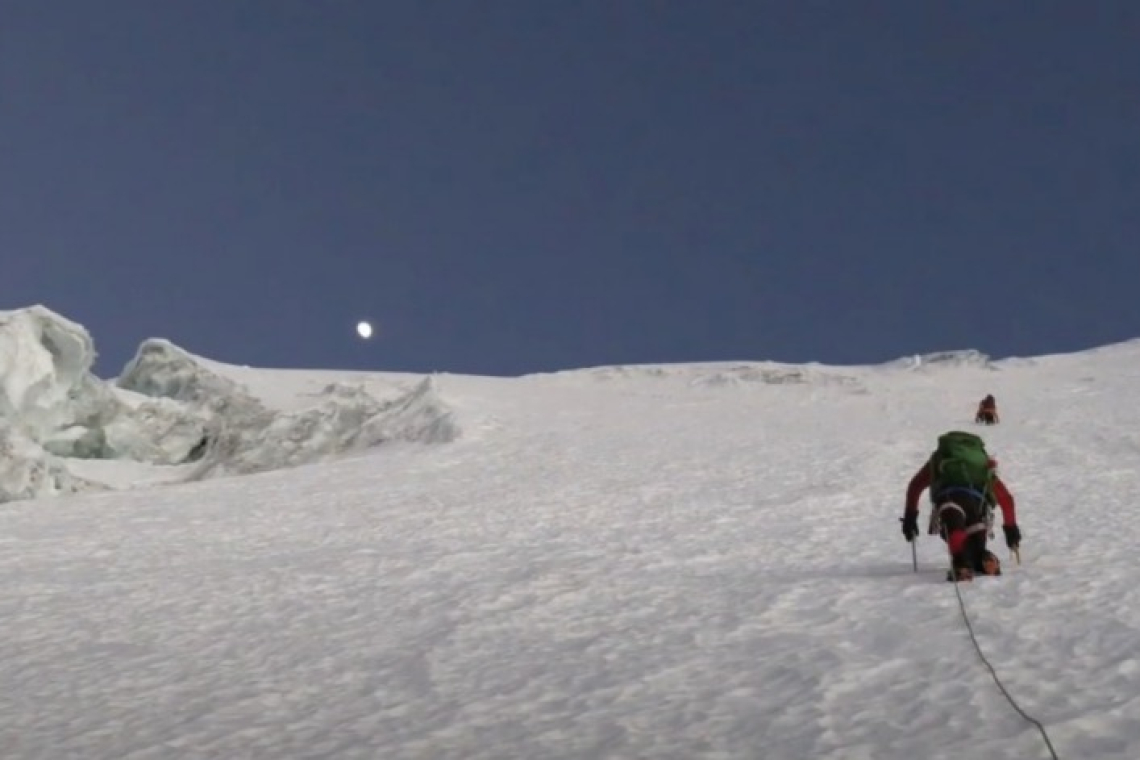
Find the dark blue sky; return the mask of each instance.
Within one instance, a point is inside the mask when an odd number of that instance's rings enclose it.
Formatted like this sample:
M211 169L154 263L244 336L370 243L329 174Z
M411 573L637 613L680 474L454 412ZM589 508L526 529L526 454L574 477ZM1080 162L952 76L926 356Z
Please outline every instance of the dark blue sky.
M972 347L1003 357L1075 350L1140 336L1140 2L933 2L456 0L452 1L4 0L0 11L0 309L42 303L89 327L101 352L100 375L116 374L142 339L156 335L218 360L257 365L511 374L614 363L763 359L867 364L915 352ZM375 320L380 336L364 344L351 330L361 316Z

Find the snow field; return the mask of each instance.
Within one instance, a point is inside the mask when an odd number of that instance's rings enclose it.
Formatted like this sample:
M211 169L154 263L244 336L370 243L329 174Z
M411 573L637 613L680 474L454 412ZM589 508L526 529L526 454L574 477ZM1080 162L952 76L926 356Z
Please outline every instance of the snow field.
M441 447L401 444L296 469L166 487L5 505L0 510L0 745L13 760L53 758L488 758L1023 758L1048 757L1039 733L1009 707L972 649L951 584L944 583L942 542L923 535L916 575L898 524L906 481L944 429L972 426L973 403L987 391L997 395L1004 424L983 430L1018 501L1023 565L1014 565L997 536L1007 575L961 587L983 649L1018 702L1046 725L1061 758L1140 758L1140 622L1132 497L1136 490L1138 348L1128 344L1088 354L987 367L842 368L852 383L810 377L800 384L701 366L587 371L512 379L440 377L438 394L455 409L466 435Z

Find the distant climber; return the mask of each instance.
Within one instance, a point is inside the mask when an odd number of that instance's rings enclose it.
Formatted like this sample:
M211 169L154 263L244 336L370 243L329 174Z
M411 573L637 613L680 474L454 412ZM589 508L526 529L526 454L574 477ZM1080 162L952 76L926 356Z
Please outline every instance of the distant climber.
M979 404L975 418L975 423L990 425L997 424L1001 421L997 410L996 401L993 395L987 395Z
M928 533L940 535L947 544L955 580L971 581L975 574L1000 575L1000 561L985 547L992 522L992 507L996 504L1002 511L1005 542L1011 550L1018 551L1021 537L1016 517L1014 498L996 472L997 463L986 451L981 438L969 432L952 431L939 436L937 449L912 477L906 491L904 515L901 519L903 535L909 543L918 537L919 496L929 487L932 510Z

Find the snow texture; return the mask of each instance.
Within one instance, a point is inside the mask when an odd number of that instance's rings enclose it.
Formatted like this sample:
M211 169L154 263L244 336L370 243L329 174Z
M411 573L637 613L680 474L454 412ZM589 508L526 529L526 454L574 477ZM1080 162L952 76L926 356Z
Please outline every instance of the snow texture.
M1131 518L1140 479L1140 343L1090 352L1013 362L954 362L915 373L903 365L804 369L804 382L700 382L721 372L740 378L739 364L571 372L508 379L443 375L435 378L250 369L195 362L235 382L266 409L294 407L238 446L279 445L308 408L354 408L360 397L332 379L389 396L402 423L365 440L429 429L450 440L439 398L463 421L463 435L442 446L385 444L309 466L243 476L4 505L0 510L0 742L5 760L360 759L872 759L1049 758L1044 740L1004 699L971 645L938 538L920 538L916 573L898 524L906 481L947 428L980 430L1016 497L1024 540L1018 565L998 543L1006 574L959 587L981 647L1018 703L1044 725L1061 759L1132 760L1140 756L1140 523ZM998 397L1002 425L974 428L975 402L988 392ZM189 381L154 378L153 392L193 394ZM823 373L851 377L858 385L821 380ZM357 421L383 414L367 404ZM106 468L142 466L108 459Z

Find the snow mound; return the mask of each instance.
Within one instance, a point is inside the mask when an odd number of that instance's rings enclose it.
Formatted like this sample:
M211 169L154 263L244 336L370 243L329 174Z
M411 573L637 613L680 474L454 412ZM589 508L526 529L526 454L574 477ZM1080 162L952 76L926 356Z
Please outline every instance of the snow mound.
M451 410L440 397L433 378L393 388L391 397L378 399L359 384L335 383L327 386L302 409L286 411L271 408L244 385L225 375L224 366L199 358L164 339L146 339L115 382L106 382L90 374L96 355L91 335L81 326L40 305L0 315L0 502L106 488L110 485L81 475L100 471L78 460L121 460L162 469L164 482L253 472L288 467L391 442L444 443L455 439L461 433ZM185 466L178 478L168 475Z
M677 376L679 369L655 365L615 365L611 366L596 367L583 370L573 370L555 374L584 375L599 381L607 381L644 378L673 378Z
M819 385L860 387L861 383L856 378L836 372L824 370L806 365L798 366L771 364L744 364L719 371L699 374L691 381L693 385L718 386L759 384L770 385Z
M593 368L579 372L596 380L606 382L644 378L651 378L679 380L689 385L712 387L760 385L837 385L861 387L860 381L853 376L817 365L791 365L772 362L745 362L741 363L699 363L667 366L657 365L621 365Z
M973 349L936 352L905 357L887 363L887 366L919 371L938 370L949 368L970 368L997 369L997 366L990 356Z

